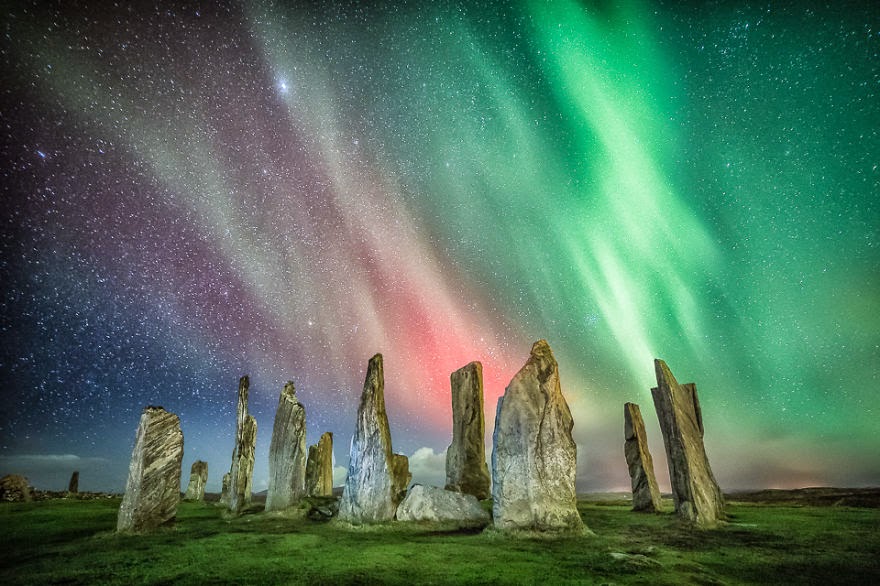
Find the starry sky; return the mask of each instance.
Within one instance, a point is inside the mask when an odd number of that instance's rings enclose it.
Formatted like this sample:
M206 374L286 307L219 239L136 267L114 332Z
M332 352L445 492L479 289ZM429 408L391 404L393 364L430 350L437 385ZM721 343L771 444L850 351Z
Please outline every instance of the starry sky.
M0 182L0 473L25 473L37 488L62 489L75 468L83 490L123 490L138 417L145 405L161 405L180 416L185 439L184 480L196 458L209 461L209 490L216 490L232 454L238 377L251 375L251 410L259 424L254 490L266 488L272 419L284 381L293 380L307 412L308 443L332 430L337 471L345 468L367 361L376 352L384 354L387 406L395 450L410 455L416 481L442 483L444 452L451 439L450 373L474 359L483 361L488 445L497 400L537 339L547 338L560 364L562 387L574 415L579 491L629 489L623 450L623 402L640 403L661 487L669 488L663 446L650 394L655 356L665 359L681 382L696 382L704 412L707 451L722 488L880 485L880 16L872 2L518 2L276 3L260 0L240 2L4 2L0 43Z

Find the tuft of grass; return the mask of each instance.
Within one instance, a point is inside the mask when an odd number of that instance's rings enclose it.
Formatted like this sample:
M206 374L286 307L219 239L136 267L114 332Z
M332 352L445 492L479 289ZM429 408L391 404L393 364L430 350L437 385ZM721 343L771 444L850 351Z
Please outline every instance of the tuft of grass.
M435 525L394 523L350 528L338 522L314 522L298 511L279 513L250 512L240 517L224 517L222 509L204 503L181 503L175 524L148 535L117 535L114 530L120 499L95 501L55 500L21 504L0 504L0 584L127 584L135 583L216 584L478 584L586 584L859 583L880 583L880 564L875 553L880 550L880 510L839 507L782 506L733 503L728 508L730 522L714 530L698 530L679 521L671 514L640 514L629 511L629 504L580 502L579 508L593 536L512 536L496 532L455 531Z

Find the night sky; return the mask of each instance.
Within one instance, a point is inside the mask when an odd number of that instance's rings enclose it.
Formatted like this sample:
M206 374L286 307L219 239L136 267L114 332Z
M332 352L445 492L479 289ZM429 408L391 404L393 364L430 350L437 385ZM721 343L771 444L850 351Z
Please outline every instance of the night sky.
M654 357L665 359L680 382L696 382L704 412L707 452L722 488L880 485L880 10L874 2L712 2L704 3L562 2L448 2L342 3L198 2L8 2L3 6L0 100L0 473L24 473L37 488L61 490L75 468L83 490L123 490L138 418L145 405L161 405L180 416L185 439L184 482L194 459L209 461L209 491L231 465L238 377L251 376L251 409L259 425L254 490L266 488L272 419L284 381L293 380L307 412L308 443L332 430L337 467L345 468L367 361L377 351L385 357L386 400L395 450L411 456L416 481L442 483L444 452L451 439L450 373L474 359L484 364L488 448L497 400L537 339L547 338L560 364L562 387L574 415L579 491L629 489L623 446L623 403L640 403L661 487L669 488L663 446L650 393Z

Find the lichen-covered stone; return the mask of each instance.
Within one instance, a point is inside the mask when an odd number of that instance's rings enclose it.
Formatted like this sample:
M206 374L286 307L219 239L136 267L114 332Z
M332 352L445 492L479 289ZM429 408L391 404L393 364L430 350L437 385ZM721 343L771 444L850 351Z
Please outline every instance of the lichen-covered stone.
M236 428L236 441L233 453L230 472L229 493L229 509L235 513L240 513L252 500L252 487L256 440L257 426L255 418L248 413L249 376L243 376L239 383Z
M332 496L333 486L333 467L332 463L333 437L331 432L324 432L320 438L317 444L310 446L306 466L306 492L308 496L317 497L327 497Z
M30 502L33 497L32 491L26 477L16 474L10 474L0 478L0 500L11 502Z
M208 466L206 462L198 460L191 465L191 473L189 483L183 500L192 501L203 501L208 475Z
M453 525L458 528L475 528L484 527L489 524L491 517L481 506L476 497L470 494L447 490L436 487L417 485L411 488L407 495L398 508L396 518L400 521L435 522Z
M408 460L404 457L393 453L390 432L385 408L383 363L381 354L377 354L369 362L357 416L357 425L351 442L349 468L339 507L339 519L356 524L389 521L393 519L398 505L403 496L409 479Z
M691 383L680 385L664 361L657 359L655 363L657 386L651 390L664 440L676 513L682 518L702 526L713 526L724 519L724 510L723 496L710 467L703 441L704 431L701 410L695 385Z
M172 521L175 517L180 498L181 463L183 454L183 437L178 416L158 406L144 408L140 420L131 459L125 493L118 513L117 532L145 532Z
M305 410L297 398L294 383L288 380L281 393L276 413L269 453L269 480L265 510L269 511L286 509L297 504L305 494L306 470L306 433Z
M643 420L641 416L639 406L633 403L624 403L624 427L625 443L624 450L631 480L633 499L633 511L658 512L661 508L661 497L654 473L653 462L648 446L647 438Z
M533 345L529 360L514 377L498 402L495 427L492 460L493 488L493 518L496 529L503 531L513 530L571 532L583 532L585 527L576 507L576 445L572 437L573 420L561 389L557 363L547 342L541 339Z
M490 477L485 455L485 429L482 366L480 362L472 362L451 374L451 384L453 427L453 440L446 453L446 489L473 495L480 500L488 498L490 494Z

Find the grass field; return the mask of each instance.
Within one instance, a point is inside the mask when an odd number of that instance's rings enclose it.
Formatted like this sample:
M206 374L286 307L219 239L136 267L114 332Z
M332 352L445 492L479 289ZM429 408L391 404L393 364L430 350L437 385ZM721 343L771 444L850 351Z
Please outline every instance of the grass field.
M716 530L691 530L669 514L651 515L631 513L626 504L582 501L578 507L595 536L550 539L506 537L492 532L444 532L435 527L398 524L354 530L335 525L258 512L227 520L213 504L181 503L176 524L151 535L135 536L114 534L119 499L84 501L59 499L32 503L0 505L0 584L177 584L298 584L581 584L880 584L880 509L729 503L730 523Z

